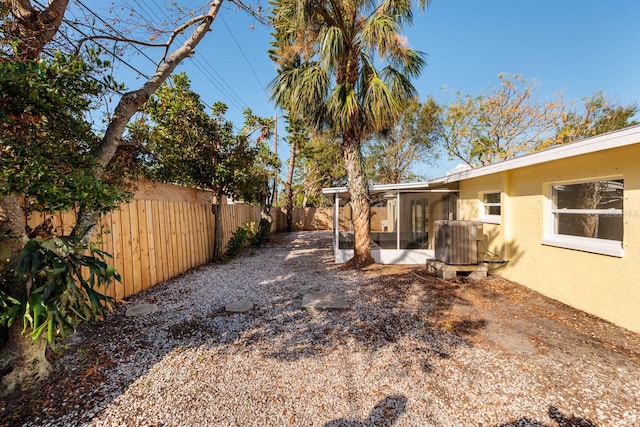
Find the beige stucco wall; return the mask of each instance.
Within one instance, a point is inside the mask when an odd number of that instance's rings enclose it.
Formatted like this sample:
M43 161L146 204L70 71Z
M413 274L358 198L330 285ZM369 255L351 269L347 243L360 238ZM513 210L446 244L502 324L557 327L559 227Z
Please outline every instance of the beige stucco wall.
M577 308L593 314L636 332L640 332L640 144L629 146L475 178L460 182L459 219L478 219L480 204L479 195L486 191L501 190L502 218L500 224L484 224L485 242L489 248L509 261L504 268L494 269L495 273ZM550 184L564 181L601 179L599 178L624 178L624 257L616 257L551 246L542 244L545 217L544 212L550 205L549 194Z

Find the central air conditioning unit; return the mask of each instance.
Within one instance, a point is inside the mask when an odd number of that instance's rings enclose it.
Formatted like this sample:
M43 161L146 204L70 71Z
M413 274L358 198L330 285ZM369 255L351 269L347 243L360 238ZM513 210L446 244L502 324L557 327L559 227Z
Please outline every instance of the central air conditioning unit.
M475 221L456 220L452 221L442 220L437 220L434 222L435 228L435 258L447 264L454 265L465 265L478 264L479 258L478 242L483 240L483 222Z

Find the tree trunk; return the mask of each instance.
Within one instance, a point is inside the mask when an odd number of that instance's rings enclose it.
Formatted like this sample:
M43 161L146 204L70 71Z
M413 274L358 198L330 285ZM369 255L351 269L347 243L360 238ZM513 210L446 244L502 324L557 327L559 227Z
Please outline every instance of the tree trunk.
M0 227L8 229L11 237L20 238L26 233L25 226L24 215L22 209L19 204L19 199L15 196L6 196L0 199Z
M156 91L182 61L193 53L196 46L205 36L218 13L223 0L214 0L210 5L210 9L202 21L187 40L158 66L153 76L138 89L124 94L115 109L104 136L92 154L97 163L93 171L94 175L98 177L104 176L104 170L113 158L123 134L131 118L138 110ZM77 224L72 234L78 236L84 233L90 237L97 223L99 216L92 212L86 211L80 211L78 217Z
M216 197L216 204L214 208L215 210L215 223L214 236L215 240L214 249L214 260L218 261L222 260L223 254L223 230L222 207L223 206L222 199L222 195L220 192Z
M349 194L350 192L352 211L352 217L354 228L354 257L353 261L358 265L366 265L374 262L371 256L370 221L370 212L368 188L364 174L362 153L359 146L356 142L345 139L343 145L343 157L347 171Z
M15 27L9 30L12 36L18 40L18 56L23 60L35 59L40 55L44 48L53 38L59 29L63 19L69 0L52 0L44 10L38 11L34 9L29 0L15 0L12 5L12 14L15 20Z
M25 386L32 385L48 376L52 368L47 356L48 343L44 339L39 339L35 341L30 337L22 334L21 322L16 321L8 331L8 338L5 344L0 349L0 397L6 396L10 393L23 389Z
M293 183L293 179L295 164L295 160L297 148L297 144L295 142L291 142L289 165L286 186L286 208L287 212L286 216L287 220L287 231L290 232L293 230L293 189L292 187Z
M597 209L602 199L603 193L597 182L586 183L580 184L578 195L577 206L578 209ZM597 237L599 215L595 214L583 214L579 215L573 215L575 230L579 236L594 238Z

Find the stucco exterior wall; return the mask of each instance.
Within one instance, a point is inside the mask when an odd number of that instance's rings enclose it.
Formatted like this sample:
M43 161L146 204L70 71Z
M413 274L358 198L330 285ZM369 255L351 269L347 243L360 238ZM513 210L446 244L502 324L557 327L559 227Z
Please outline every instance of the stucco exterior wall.
M481 203L479 196L486 191L501 190L501 224L484 223L485 244L508 262L504 267L494 269L494 273L524 285L569 305L593 314L636 332L640 331L640 144L628 146L469 179L460 181L459 219L479 219ZM545 224L550 218L546 211L551 209L550 190L551 184L569 181L584 181L605 178L624 178L624 234L623 241L624 255L620 257L592 253L542 244Z

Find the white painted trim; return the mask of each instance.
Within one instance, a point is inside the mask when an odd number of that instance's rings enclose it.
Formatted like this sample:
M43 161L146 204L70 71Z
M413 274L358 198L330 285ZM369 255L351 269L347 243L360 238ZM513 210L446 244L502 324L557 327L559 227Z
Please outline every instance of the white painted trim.
M499 215L479 215L477 219L479 221L485 223L497 224L501 224L501 216Z
M503 201L502 192L498 190L481 191L478 198L480 203L479 214L477 220L485 223L500 224L503 211ZM484 196L488 194L498 194L500 198L500 203L484 203ZM489 215L485 214L487 206L496 206L500 207L501 215Z
M339 205L340 199L337 193L334 196L334 216L333 221L334 233L333 237L334 251L337 251L339 247Z
M575 236L557 235L543 237L541 244L545 245L593 253L618 257L624 257L624 250L620 241L590 238Z
M372 248L371 254L375 262L381 264L418 264L425 265L427 259L435 259L435 255L433 250L415 249L396 250L388 249Z
M545 245L611 256L620 257L624 257L623 241L603 239L579 236L574 236L563 234L557 234L555 230L556 222L555 214L609 214L622 216L624 221L624 209L559 209L554 207L552 197L554 186L583 183L584 182L593 182L593 180L585 180L575 179L570 181L558 181L545 183L543 194L544 199L542 204L543 214L543 237L541 243ZM616 175L615 177L606 177L599 180L612 180L625 179L621 176Z
M370 186L369 193L392 192L410 193L413 192L436 193L443 193L460 192L456 189L434 189L429 186L443 184L442 179L425 182L402 183L396 184L379 184ZM322 194L326 195L337 194L348 194L349 192L348 187L331 187L322 189Z
M623 209L618 209L614 208L608 209L580 209L563 208L559 209L553 209L550 211L554 214L582 214L605 215L616 215L618 216L623 215Z
M396 218L396 248L399 249L400 247L400 227L401 209L401 205L400 194L398 191L396 206L397 204L396 213L397 217Z
M383 264L419 264L424 265L427 259L435 259L435 255L433 250L415 249L398 250L394 249L388 249L372 248L371 253L372 257L376 263ZM340 264L347 262L354 256L354 249L337 249L335 252L335 263Z

